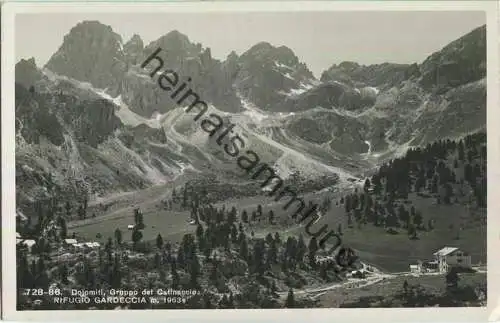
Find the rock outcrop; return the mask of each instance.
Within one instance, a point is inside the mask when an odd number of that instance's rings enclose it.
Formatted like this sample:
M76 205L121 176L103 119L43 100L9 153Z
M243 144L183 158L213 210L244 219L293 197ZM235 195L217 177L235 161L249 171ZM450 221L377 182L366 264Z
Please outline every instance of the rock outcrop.
M50 58L45 67L56 73L70 77L80 81L89 82L95 87L104 89L113 85L120 81L125 72L126 66L121 36L114 32L110 26L103 25L97 21L85 21L73 27L65 37L61 46L55 54Z

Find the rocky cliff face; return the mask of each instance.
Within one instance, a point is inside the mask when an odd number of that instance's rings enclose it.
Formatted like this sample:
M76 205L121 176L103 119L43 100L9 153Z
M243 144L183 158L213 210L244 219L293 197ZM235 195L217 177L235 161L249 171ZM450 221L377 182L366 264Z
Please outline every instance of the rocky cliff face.
M34 86L37 82L43 78L43 76L38 69L35 62L35 58L31 58L27 60L23 59L16 64L15 71L15 75L16 83L20 84L27 88Z
M360 87L360 88L368 86L374 87L385 88L396 85L409 77L415 70L416 64L412 65L406 64L395 64L387 63L364 66L354 62L343 62L337 65L333 65L321 74L321 81L324 82L338 81L349 85L353 87Z
M130 40L123 46L124 56L125 54L125 59L127 63L127 67L131 65L136 65L140 63L139 59L143 55L144 45L143 41L139 35L135 34L134 34Z
M234 83L236 87L242 95L264 110L277 110L275 106L278 105L289 96L303 92L313 87L316 81L313 75L304 63L301 63L291 49L284 46L279 47L275 47L266 42L262 42L255 45L243 54L238 60L238 72Z
M375 101L376 93L366 88L358 89L336 81L329 83L323 83L299 95L287 97L283 101L276 105L275 110L280 111L304 111L312 108L321 107L327 109L338 108L348 110L360 110L364 108L372 106Z
M94 86L98 88L106 88L120 81L125 71L126 66L121 37L112 30L110 26L103 25L97 21L86 21L74 26L65 37L63 43L56 53L50 58L45 67L56 73L70 77L80 81L90 82Z
M16 180L18 205L27 206L35 199L42 198L48 193L46 189L49 178L52 187L58 189L61 194L95 194L104 195L114 191L126 191L143 188L170 180L179 174L182 168L179 161L184 161L184 157L176 154L174 147L168 146L164 131L143 125L133 127L125 126L118 115L120 108L110 101L101 97L92 89L75 87L74 83L45 77L36 84L45 91L29 90L20 83L16 83Z
M446 46L441 50L431 55L421 64L420 68L422 75L421 84L424 88L434 90L443 93L451 88L482 79L486 76L486 26L482 26L474 30Z
M16 88L16 99L19 104L16 111L16 116L18 129L27 143L39 143L45 136L54 145L59 146L64 143L64 136L71 128L71 133L78 142L84 143L92 147L96 147L110 136L118 128L122 125L121 121L116 117L112 103L102 99L86 100L58 94L54 95L45 93L30 92L19 84Z
M161 47L161 52L157 55L165 62L161 71L168 69L175 71L179 76L178 87L184 82L187 82L189 88L196 92L202 100L209 104L216 105L219 109L227 111L238 111L240 107L240 102L232 88L232 80L226 72L222 63L212 58L210 49L190 42L188 37L177 31L172 31L146 46L136 61L139 66L148 56ZM131 67L124 77L117 91L134 112L149 118L155 112L164 113L176 107L176 102L170 97L175 88L171 91L165 91L158 86L156 76L152 79L148 76L149 71L157 67L158 62L154 61L144 71L137 66Z

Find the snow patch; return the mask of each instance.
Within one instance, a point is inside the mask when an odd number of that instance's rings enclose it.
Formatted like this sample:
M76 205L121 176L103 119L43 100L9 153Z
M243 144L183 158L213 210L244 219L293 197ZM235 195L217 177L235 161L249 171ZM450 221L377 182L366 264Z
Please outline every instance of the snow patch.
M279 111L278 116L282 118L286 118L292 116L296 115L295 114L294 112L286 113L280 112Z
M289 70L293 70L293 68L287 65L280 62L276 62L275 60L275 66L279 68L284 68Z
M378 95L380 91L375 87L367 86L366 89L373 91L375 94L376 95Z
M371 152L372 147L370 142L368 141L363 141L368 145L368 149L367 154L370 154Z
M134 76L145 79L151 82L153 82L152 81L151 77L147 74L140 73L132 69L130 69L127 73ZM157 73L159 73L158 71Z
M294 96L299 95L313 88L314 87L312 84L300 83L300 84L299 88L295 89L291 89L286 95L290 96Z
M366 153L364 154L366 155L370 155L372 151L372 146L370 142L366 140L363 142L368 145L368 149Z
M27 172L34 172L34 169L31 167L25 164L23 164L22 167L23 170Z
M245 99L241 97L240 98L243 107L245 110L242 114L247 116L255 123L260 123L266 119L270 117L269 116L259 109L252 103Z
M128 105L123 102L121 95L120 95L115 98L112 97L103 90L94 89L94 92L99 95L103 98L108 100L118 106L119 108L115 113L125 125L134 127L139 125L144 124L152 128L158 129L162 128L162 122L167 114L168 113L163 114L157 113L153 115L150 119L145 118L137 114L129 109Z

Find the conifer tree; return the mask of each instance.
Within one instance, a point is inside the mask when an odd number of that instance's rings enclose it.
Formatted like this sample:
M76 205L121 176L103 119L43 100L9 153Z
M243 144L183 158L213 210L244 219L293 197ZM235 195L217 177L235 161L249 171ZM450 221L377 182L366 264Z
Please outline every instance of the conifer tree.
M195 232L198 242L202 241L204 236L204 230L202 225L200 224L199 223L196 229L196 232Z
M318 245L317 242L316 237L313 236L310 241L309 243L308 250L309 264L314 267L316 263L316 253L318 249Z
M276 224L274 223L275 215L274 213L273 210L270 210L269 213L269 223L272 224Z
M345 199L345 210L348 214L351 210L351 196L349 195L347 195Z
M67 237L67 227L66 220L64 218L60 217L60 236L63 240L64 239Z
M118 246L121 245L123 237L122 238L122 234L121 230L117 228L114 233L116 243Z
M143 235L141 231L137 229L134 229L132 233L132 240L134 245L134 249L137 245L139 241L142 239Z
M255 270L254 268L255 271L258 275L260 278L264 273L265 269L264 262L265 247L264 242L262 239L258 239L254 245L253 254L253 263Z
M248 215L246 210L243 210L242 215L242 220L244 223L248 223Z
M230 239L232 243L237 243L238 241L238 229L237 229L235 224L233 223L231 227L231 239Z
M172 189L172 200L175 204L177 201L177 195L175 187Z
M201 267L196 253L193 253L191 257L189 265L190 280L191 286L193 289L199 287L198 280L201 270Z
M66 213L67 217L70 218L71 216L71 205L69 201L66 201L65 205Z
M295 308L295 300L294 296L293 289L290 289L288 293L288 295L285 303L285 307L288 308Z
M302 234L300 234L298 239L297 248L297 255L296 259L298 262L302 262L307 251L307 248Z
M175 289L178 287L180 280L177 270L177 263L175 258L173 258L171 264L172 285L172 288Z
M66 264L61 264L59 268L59 272L61 281L63 284L67 284L69 283L68 278L68 268Z
M281 238L278 232L275 232L274 239L274 240L279 246L281 243Z
M245 236L243 236L243 237L240 241L239 255L243 260L248 261L248 245L247 240Z
M164 242L162 237L161 234L158 234L156 240L156 245L158 249L162 249Z

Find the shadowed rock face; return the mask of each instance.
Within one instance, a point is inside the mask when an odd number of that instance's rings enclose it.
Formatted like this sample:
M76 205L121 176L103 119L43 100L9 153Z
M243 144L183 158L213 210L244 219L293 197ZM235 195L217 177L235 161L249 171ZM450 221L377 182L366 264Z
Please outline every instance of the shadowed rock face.
M306 117L296 119L288 125L288 130L306 141L318 144L326 144L331 147L334 151L348 155L364 153L368 151L368 145L363 141L368 131L368 126L358 120L326 111L319 111Z
M284 46L279 47L275 47L266 42L262 42L255 45L243 54L238 60L239 69L236 78L234 82L236 87L242 95L264 110L276 110L274 106L279 104L286 99L288 93L294 89L299 89L304 86L310 86L316 81L312 73L303 62L302 64L292 50Z
M165 62L161 71L168 69L175 71L179 77L178 85L171 91L166 91L160 88L157 83L157 75L152 80L148 75L151 70L155 69L159 64L155 61L147 66L145 70L141 69L137 66L132 68L123 78L117 91L134 112L149 118L155 110L163 113L177 107L175 100L171 98L172 93L184 82L188 84L187 88L191 89L199 95L200 99L207 103L216 105L220 110L237 112L240 108L240 102L232 86L232 78L221 62L212 58L210 49L190 42L188 37L177 31L172 31L146 46L136 61L139 65L153 52L161 47L161 52L157 55ZM194 99L190 98L185 104L190 104Z
M127 66L134 65L140 63L139 58L143 55L144 45L144 44L140 36L136 34L134 34L132 38L123 46L123 50L125 55L126 63L127 61Z
M122 78L126 68L124 53L122 47L122 43L121 36L115 33L111 28L96 21L86 21L74 26L65 37L63 43L56 53L50 58L45 67L56 73L70 77L80 81L84 81L89 82L97 88L105 88L117 83Z
M320 79L324 82L338 81L354 87L362 87L366 86L379 87L383 88L393 86L408 78L417 65L401 64L397 64L387 63L364 66L354 62L343 62L338 65L333 65L327 70L323 72Z
M67 129L69 128L77 141L87 144L92 147L96 147L110 136L117 128L122 126L121 120L115 116L113 104L103 99L85 100L81 101L77 98L63 95L44 93L30 92L24 87L16 84L16 100L17 104L16 117L18 121L17 129L28 143L39 143L42 137L46 137L52 144L59 146L64 143L64 135L68 133Z
M462 85L466 83L476 81L486 76L486 26L482 26L451 43L438 52L434 53L423 62L420 68L422 75L421 85L427 89L432 89L443 93L450 88Z
M300 95L293 97L288 97L275 107L275 111L304 111L312 108L321 107L326 109L337 108L348 110L360 110L373 105L375 101L375 95L371 94L369 90L363 92L359 91L352 87L338 82L333 82L331 83L324 83Z
M52 80L42 79L40 88L53 90L42 92L27 89L17 82L15 91L16 99L16 178L18 205L30 205L30 200L36 196L40 197L44 195L47 178L51 178L53 185L66 194L79 194L83 192L105 194L116 191L140 189L174 177L179 168L176 162L184 158L164 147L167 141L164 132L160 129L153 129L144 124L134 127L126 127L115 113L120 109L109 101L101 98L94 93L74 87L72 83L53 84Z
M15 69L15 78L16 82L22 85L27 88L35 85L37 81L41 80L43 77L42 73L38 69L35 62L34 57L27 60L23 59L16 64Z

